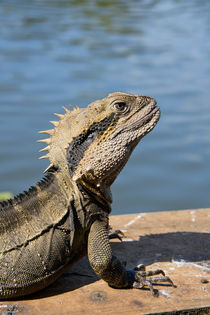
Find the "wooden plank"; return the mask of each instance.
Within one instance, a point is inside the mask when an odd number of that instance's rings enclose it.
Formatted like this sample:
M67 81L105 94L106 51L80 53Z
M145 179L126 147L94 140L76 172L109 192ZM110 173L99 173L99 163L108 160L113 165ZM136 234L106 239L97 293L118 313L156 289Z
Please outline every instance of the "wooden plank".
M167 314L210 314L210 209L205 209L163 212L113 216L109 219L113 228L123 230L126 235L122 242L114 240L112 244L114 253L121 259L127 261L127 267L131 268L140 263L145 263L147 270L162 269L175 282L177 289L165 284L155 286L159 291L159 298L153 297L148 289L142 290L133 289L125 290L118 290L111 288L103 281L97 278L88 263L87 258L83 259L76 265L62 276L52 285L41 292L27 298L14 301L1 301L0 306L0 314L46 315L51 314L55 315L80 314Z

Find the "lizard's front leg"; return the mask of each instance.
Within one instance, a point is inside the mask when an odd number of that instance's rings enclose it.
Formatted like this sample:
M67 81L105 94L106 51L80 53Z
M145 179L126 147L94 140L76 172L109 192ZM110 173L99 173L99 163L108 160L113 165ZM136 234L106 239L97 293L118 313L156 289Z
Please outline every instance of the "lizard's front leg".
M146 272L143 266L136 268L132 270L125 269L124 265L114 256L112 254L111 246L110 246L107 226L105 222L95 221L92 225L90 231L88 241L88 256L91 266L98 276L108 283L111 286L117 288L142 288L145 286L149 287L153 295L155 295L152 285L152 281L157 282L157 281L168 282L173 284L169 277L165 277L164 272L161 270L150 271ZM161 274L164 276L153 278L146 276L156 275Z
M111 286L119 288L131 287L134 280L134 276L135 272L130 272L132 273L127 272L125 268L121 263L116 257L112 255L112 252L109 240L109 235L107 226L105 222L95 221L92 225L90 231L88 241L88 256L90 264L93 269L97 275L105 281Z

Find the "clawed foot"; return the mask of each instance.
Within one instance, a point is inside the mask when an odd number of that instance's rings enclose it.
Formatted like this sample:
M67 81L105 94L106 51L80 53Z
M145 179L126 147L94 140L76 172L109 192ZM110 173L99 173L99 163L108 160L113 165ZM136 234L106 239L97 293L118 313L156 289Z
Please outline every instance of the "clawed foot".
M138 289L148 286L153 296L157 297L159 294L157 289L156 291L153 287L153 283L162 282L166 282L170 283L174 288L175 286L170 278L166 276L163 270L159 269L152 271L146 271L144 265L141 264L134 268L135 274L135 280L133 284L133 287ZM151 277L149 276L157 275L159 274L163 275L159 277Z
M109 234L109 239L115 239L116 238L120 240L121 242L122 240L122 238L125 237L124 233L120 230L115 230L114 232ZM111 230L111 227L109 227L109 230Z

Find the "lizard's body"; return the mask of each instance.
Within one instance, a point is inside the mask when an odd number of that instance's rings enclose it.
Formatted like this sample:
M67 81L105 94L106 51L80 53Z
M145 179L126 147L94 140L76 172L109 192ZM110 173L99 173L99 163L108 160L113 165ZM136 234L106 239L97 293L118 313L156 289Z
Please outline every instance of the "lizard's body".
M91 224L91 209L92 211L92 219L96 215L102 218L102 216L107 217L106 213L94 213L96 209L100 212L100 208L98 202L94 209L94 199L89 208L90 198L84 193L82 194L76 186L72 187L65 177L67 190L61 189L55 174L48 174L45 179L29 190L29 192L17 197L10 202L4 203L3 209L0 208L1 220L5 222L1 226L0 236L1 252L0 261L1 297L6 298L29 294L36 291L40 290L54 281L74 263L87 253L87 244L88 234ZM3 238L6 233L7 241ZM75 196L80 195L80 200ZM45 211L41 211L44 207Z
M75 109L71 112L66 108L66 115L57 115L62 119L58 122L53 122L55 129L43 132L50 135L49 139L40 140L47 143L48 157L51 163L46 177L28 191L7 202L0 203L0 299L19 297L32 293L44 288L53 282L74 263L87 253L92 267L96 273L113 287L142 287L146 284L150 286L150 282L145 279L145 272L127 270L112 253L108 237L108 215L111 210L111 201L110 186L127 161L132 151L141 138L154 127L159 118L159 110L151 98L123 93L114 93L102 100L90 104L87 109ZM124 127L123 132L118 128L118 124ZM166 277L162 277L163 281L171 281ZM157 271L153 274L163 273L161 271Z

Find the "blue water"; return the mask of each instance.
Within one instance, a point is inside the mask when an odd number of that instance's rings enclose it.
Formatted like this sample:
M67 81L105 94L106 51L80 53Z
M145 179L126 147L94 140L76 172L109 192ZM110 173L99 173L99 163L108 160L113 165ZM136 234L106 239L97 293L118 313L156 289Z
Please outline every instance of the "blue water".
M51 128L48 121L54 119L53 112L63 112L61 105L76 104L83 106L114 91L124 91L149 95L156 98L161 108L162 114L160 121L152 133L145 137L135 150L130 160L112 187L114 199L113 214L175 209L210 207L210 2L203 0L178 1L172 0L129 0L100 0L56 0L41 1L35 0L2 0L0 8L0 191L11 191L15 194L28 188L42 177L42 172L48 165L47 161L38 161L38 150L43 146L36 142L40 137L37 131Z

